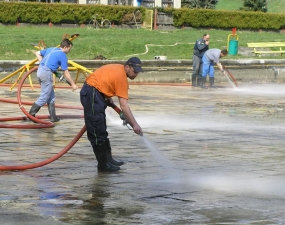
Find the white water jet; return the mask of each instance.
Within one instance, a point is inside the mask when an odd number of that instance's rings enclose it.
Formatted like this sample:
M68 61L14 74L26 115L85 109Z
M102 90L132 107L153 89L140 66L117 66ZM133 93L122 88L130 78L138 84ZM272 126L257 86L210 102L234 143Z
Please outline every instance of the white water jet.
M285 96L285 92L284 85L282 84L260 84L262 85L251 84L250 86L246 86L240 87L234 90L240 93L249 94L257 96Z
M202 175L198 177L197 176L189 178L188 182L192 187L192 185L202 189L214 191L218 192L231 193L243 195L259 196L266 197L270 197L275 196L284 199L285 197L285 190L284 188L285 180L277 180L273 178L257 177L250 177L246 174L245 177L237 176L231 176L231 177L220 175L222 176L216 175L206 175L204 176Z
M228 81L231 85L233 88L237 89L237 88L234 83L230 80L229 75L225 75Z
M147 138L145 136L142 136L142 140L143 140L145 145L150 151L150 152L155 158L160 165L166 169L166 174L167 174L169 179L172 180L176 180L180 178L180 176L178 172L174 169L174 167L173 163L164 156L159 149L155 146L153 142L152 142Z

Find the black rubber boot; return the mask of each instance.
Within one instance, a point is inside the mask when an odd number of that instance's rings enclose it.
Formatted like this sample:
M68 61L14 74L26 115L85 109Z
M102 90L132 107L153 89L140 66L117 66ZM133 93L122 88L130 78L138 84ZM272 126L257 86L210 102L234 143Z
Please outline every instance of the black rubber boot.
M218 88L218 87L214 85L214 77L210 77L210 84L209 88Z
M105 144L107 157L107 161L111 163L111 164L116 166L120 166L124 164L125 163L121 161L117 161L113 159L111 152L111 148L109 139L106 139Z
M192 87L197 87L197 84L196 79L198 77L194 74L192 74Z
M205 85L206 81L206 77L202 77L201 80L201 88L205 89L209 88Z
M54 102L49 104L48 103L48 108L50 116L50 121L53 122L57 122L61 120L56 116L55 109L55 104Z
M95 155L98 162L97 168L98 170L98 172L115 172L121 169L120 168L120 167L114 165L107 161L106 149L105 144L101 144L103 145L92 145L93 150Z
M200 87L201 86L202 76L203 75L198 75L197 80L197 86Z
M41 108L41 106L40 106L35 103L34 103L31 108L29 112L29 114L35 117L35 115ZM28 120L30 121L29 117Z

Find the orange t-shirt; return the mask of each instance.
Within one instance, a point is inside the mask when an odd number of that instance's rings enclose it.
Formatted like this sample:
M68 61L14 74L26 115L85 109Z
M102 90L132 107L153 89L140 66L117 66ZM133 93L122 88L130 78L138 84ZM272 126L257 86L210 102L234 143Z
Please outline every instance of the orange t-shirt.
M111 97L116 96L121 97L128 100L128 82L126 73L124 67L124 65L118 64L108 64L110 65L105 65L96 70L91 74L87 77L86 82L89 85L96 88L99 92L103 93L106 97Z

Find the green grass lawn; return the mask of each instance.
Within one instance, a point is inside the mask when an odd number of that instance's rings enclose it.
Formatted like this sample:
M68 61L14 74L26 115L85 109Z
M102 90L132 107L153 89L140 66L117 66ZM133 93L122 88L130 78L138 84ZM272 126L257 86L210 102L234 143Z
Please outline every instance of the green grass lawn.
M243 6L243 0L219 0L219 1L216 7L217 10L239 10L239 8ZM267 0L267 5L269 14L270 13L285 13L285 1L283 0Z
M137 56L144 60L153 60L154 56L161 55L167 56L168 59L191 59L195 41L201 37L205 33L211 34L210 44L210 48L217 48L222 49L227 48L228 42L228 35L231 34L231 29L226 30L210 29L196 29L192 28L172 30L158 30L130 29L88 29L84 27L71 28L40 26L17 26L13 25L9 26L0 25L0 53L1 51L0 60L30 60L34 59L36 50L30 43L38 43L41 39L45 42L47 47L57 46L60 42L63 35L79 33L81 35L73 42L74 46L68 57L72 60L93 60L97 55L102 55L108 59L120 60L124 60L131 56ZM277 32L264 32L259 33L255 31L237 30L238 38L238 43L239 47L247 47L247 42L259 42L278 41L285 42L285 34ZM243 5L243 0L220 0L217 6L218 10L237 10ZM285 0L268 0L268 6L269 12L281 12L285 11ZM228 57L234 59L247 56L237 55ZM282 57L269 55L266 57L277 58L284 58Z
M211 34L210 45L211 48L216 48L223 49L227 48L228 42L228 35L231 34L231 29L227 30L209 29L196 29L192 28L172 30L156 30L132 29L89 29L80 27L76 28L51 27L45 26L0 26L0 36L1 40L0 45L0 60L30 60L34 59L36 50L30 43L37 43L42 39L48 47L58 46L64 34L71 34L80 33L79 37L73 41L74 46L72 50L68 55L69 59L74 60L93 60L97 55L102 55L108 59L120 60L124 60L131 56L137 56L144 60L153 60L154 56L161 55L167 56L168 59L191 59L193 51L193 47L196 40L200 38L205 33ZM238 38L238 43L239 47L247 47L247 42L278 41L285 41L285 34L277 32L263 32L259 33L255 31L237 30ZM238 58L247 56L235 55L228 58Z
M216 10L239 10L239 8L243 6L243 0L219 0L218 4L216 6Z

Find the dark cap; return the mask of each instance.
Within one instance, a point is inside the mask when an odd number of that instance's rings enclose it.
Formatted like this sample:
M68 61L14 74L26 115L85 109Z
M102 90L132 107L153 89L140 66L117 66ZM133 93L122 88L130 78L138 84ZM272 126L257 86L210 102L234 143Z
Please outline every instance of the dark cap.
M129 59L128 60L125 64L126 65L128 65L134 68L134 70L136 73L143 72L142 68L141 67L141 61L140 59L136 57L133 57Z

